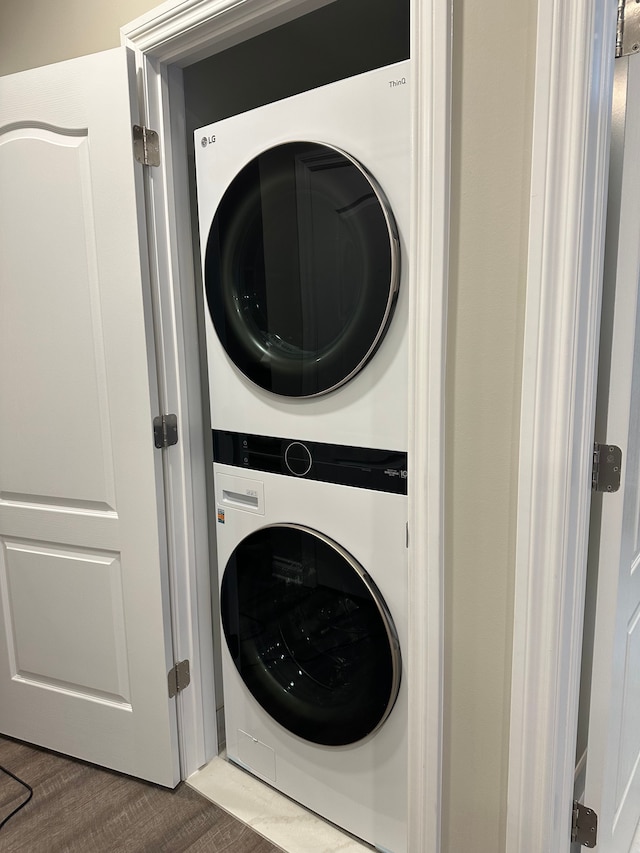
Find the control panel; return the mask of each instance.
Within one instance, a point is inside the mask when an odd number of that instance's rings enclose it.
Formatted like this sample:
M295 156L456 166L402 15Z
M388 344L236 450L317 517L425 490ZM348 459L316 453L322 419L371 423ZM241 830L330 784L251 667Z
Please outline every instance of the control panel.
M287 438L271 437L217 430L213 430L214 461L248 470L263 471L319 481L400 494L407 494L407 452L338 445Z

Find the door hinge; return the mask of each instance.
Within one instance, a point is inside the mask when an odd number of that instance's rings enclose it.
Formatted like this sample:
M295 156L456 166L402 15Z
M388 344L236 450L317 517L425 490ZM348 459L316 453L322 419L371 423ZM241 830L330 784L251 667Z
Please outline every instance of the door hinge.
M616 58L618 58L640 52L640 2L637 0L618 0L618 7L616 41Z
M177 416L174 414L156 416L153 421L153 426L154 444L157 449L166 448L178 444Z
M620 487L621 479L622 457L621 448L608 444L600 444L595 442L593 452L592 475L592 490L600 492L616 492Z
M169 697L172 698L180 691L186 688L190 683L190 664L188 659L176 663L168 673L168 687Z
M157 132L143 126L133 125L133 139L134 155L136 160L144 165L151 166L160 166L159 136Z
M598 818L595 812L581 803L573 800L571 837L571 841L589 848L595 848L597 841L597 830Z

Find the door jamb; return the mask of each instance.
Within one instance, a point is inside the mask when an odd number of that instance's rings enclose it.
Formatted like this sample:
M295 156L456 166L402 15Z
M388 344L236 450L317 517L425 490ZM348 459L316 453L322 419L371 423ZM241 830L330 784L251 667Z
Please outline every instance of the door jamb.
M214 692L213 663L205 647L211 620L202 604L209 581L205 519L201 518L206 494L197 468L209 459L206 438L195 415L201 403L198 381L199 366L189 345L189 329L195 328L195 316L187 298L195 285L189 245L185 252L179 236L189 224L188 209L178 174L180 154L170 147L180 143L179 127L185 123L168 94L171 71L331 1L323 0L171 0L121 29L122 43L136 50L142 119L150 118L161 135L162 165L148 176L148 215L160 346L159 367L165 398L183 425L181 450L169 459L168 496L173 623L177 658L192 655L192 689L179 696L183 776L195 771L216 752L215 733L206 714ZM409 682L409 850L440 850L442 725L444 445L444 384L449 214L449 149L451 54L451 0L411 0L413 88L413 145L416 174L411 203L412 281L426 284L412 289L410 344L410 454L413 472L409 484L409 639L406 654L408 671L426 674Z
M607 186L611 98L615 44L617 4L601 0L591 4L576 0L539 0L527 286L520 441L506 852L569 851L574 773L588 539Z

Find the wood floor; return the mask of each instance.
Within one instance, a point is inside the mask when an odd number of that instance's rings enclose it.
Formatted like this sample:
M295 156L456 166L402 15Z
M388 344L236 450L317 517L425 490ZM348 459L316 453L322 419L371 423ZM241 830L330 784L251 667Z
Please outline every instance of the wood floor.
M0 829L0 852L9 853L140 853L279 853L278 848L183 784L171 791L15 741L0 737L0 764L33 787L33 799ZM0 822L27 796L28 791L0 771Z

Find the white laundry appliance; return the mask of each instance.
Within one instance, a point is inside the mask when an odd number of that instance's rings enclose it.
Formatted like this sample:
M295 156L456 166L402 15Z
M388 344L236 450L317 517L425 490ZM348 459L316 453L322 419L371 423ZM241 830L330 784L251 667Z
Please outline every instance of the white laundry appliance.
M267 783L356 836L385 851L406 853L407 775L407 676L401 660L407 637L407 538L406 454L220 431L215 433L216 525L223 641L222 658L228 757Z
M409 60L352 77L216 122L195 132L196 172L203 276L207 309L206 326L212 425L215 429L266 435L296 435L299 439L365 447L407 450L409 263L408 229L411 162L410 64Z

